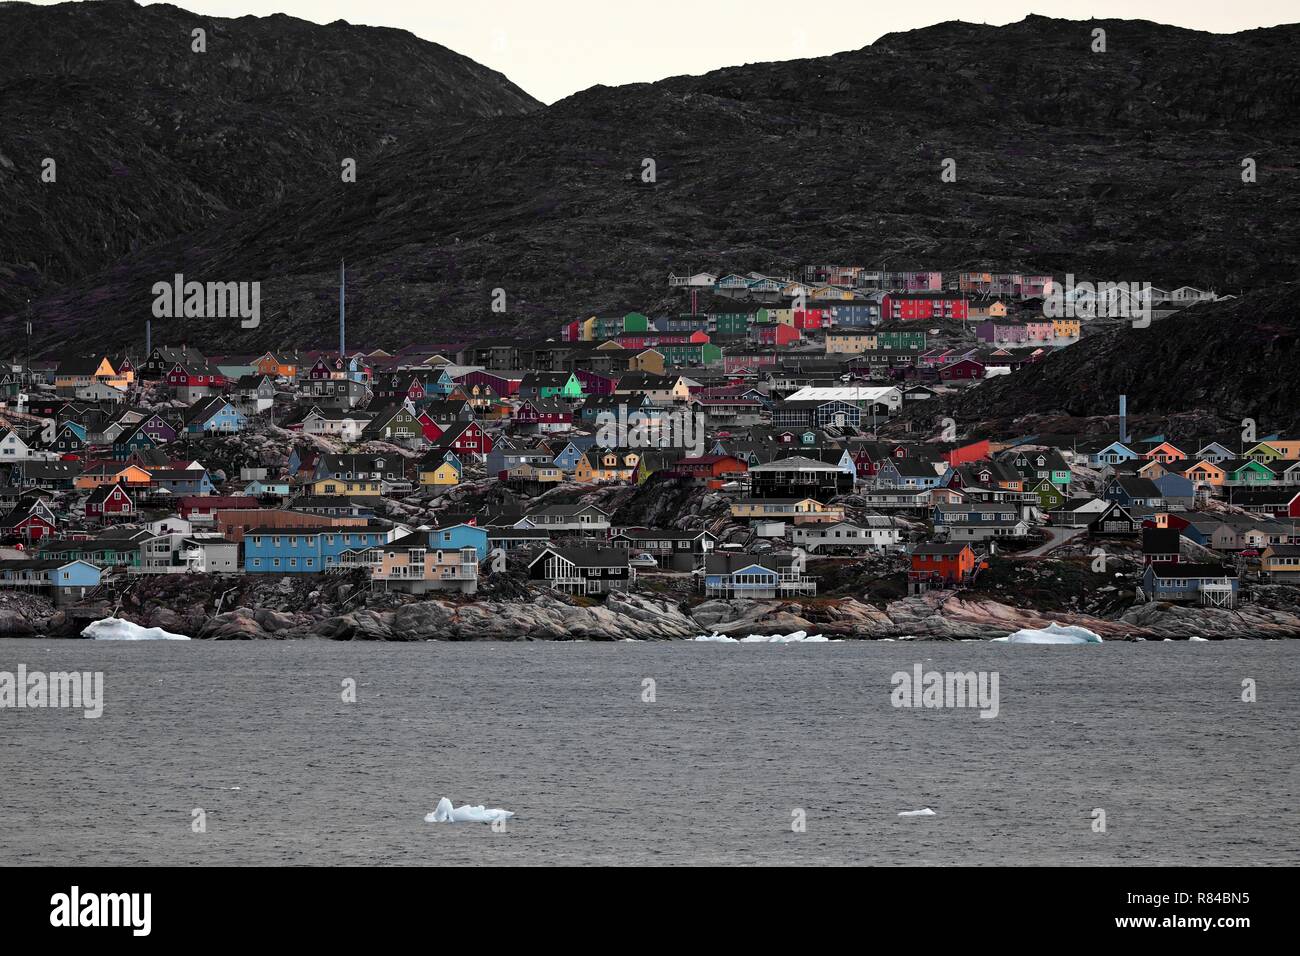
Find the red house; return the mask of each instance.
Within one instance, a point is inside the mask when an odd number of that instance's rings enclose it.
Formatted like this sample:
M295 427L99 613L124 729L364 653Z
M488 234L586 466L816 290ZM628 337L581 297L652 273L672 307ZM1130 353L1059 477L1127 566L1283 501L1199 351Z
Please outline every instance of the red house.
M735 476L744 473L748 470L747 463L735 457L727 455L712 455L697 457L687 457L680 459L671 466L670 471L704 482L710 489L715 490Z
M90 518L107 518L129 516L135 514L135 505L130 495L122 484L103 484L95 488L90 495L85 506L85 515Z
M943 454L943 458L950 465L954 467L992 457L990 442L986 439L976 441L954 447Z
M35 543L46 537L53 536L57 530L54 515L43 501L37 500L25 505L21 504L0 520L0 537L10 538L15 537L30 543Z
M934 543L918 545L912 553L909 581L924 581L951 585L966 583L974 573L976 561L975 554L967 543Z
M792 311L793 327L798 330L814 330L823 328L828 317L825 310L820 307Z
M441 429L435 422L430 427L437 432L433 439L434 449L452 450L459 456L470 454L485 456L493 450L493 441L479 426L476 422L458 422Z
M971 359L963 359L939 368L939 377L942 382L979 380L983 378L985 373L985 366L981 363Z
M937 292L890 292L883 297L881 314L884 321L932 320L943 318L965 321L969 316L967 297L960 294Z
M561 430L572 425L573 413L570 409L553 400L535 400L527 399L515 410L511 420L517 423L538 426L540 430Z
M801 340L801 333L798 328L779 323L754 326L752 330L759 344L780 347L792 344ZM726 362L726 357L724 357L724 367Z

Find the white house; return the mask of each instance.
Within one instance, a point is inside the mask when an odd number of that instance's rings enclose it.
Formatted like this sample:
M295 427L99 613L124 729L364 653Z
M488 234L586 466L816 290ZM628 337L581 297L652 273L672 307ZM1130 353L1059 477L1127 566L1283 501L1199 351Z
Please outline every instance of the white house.
M0 462L8 461L27 460L35 457L31 448L23 438L16 432L7 428L0 439Z
M899 531L892 520L884 516L867 515L858 523L844 521L822 526L796 526L792 532L792 543L810 553L843 549L859 552L872 550L883 551L899 546Z

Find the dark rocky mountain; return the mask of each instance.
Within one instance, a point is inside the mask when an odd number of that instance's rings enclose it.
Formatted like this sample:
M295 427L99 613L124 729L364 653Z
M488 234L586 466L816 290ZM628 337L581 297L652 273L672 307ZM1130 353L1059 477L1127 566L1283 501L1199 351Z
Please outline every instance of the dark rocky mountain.
M274 206L289 195L340 181L341 159L351 156L365 171L418 130L422 137L468 119L526 112L541 106L501 75L438 45L398 30L355 27L339 21L324 27L285 16L228 20L194 14L169 5L139 6L127 0L42 6L0 2L0 195L4 202L0 234L0 314L58 285L75 281L153 243L231 220L233 212ZM55 159L56 183L41 182L42 160ZM191 30L205 29L206 53L193 52ZM87 315L90 325L108 317Z
M1078 419L1108 419L1087 430L1114 434L1117 395L1126 394L1133 419L1165 418L1153 432L1168 428L1177 434L1213 435L1238 433L1245 418L1255 421L1258 436L1300 430L1300 328L1295 305L1300 283L1292 282L1230 300L1197 305L1140 329L1124 326L1089 336L1010 377L983 382L954 405L953 416L962 431L994 431L1004 435L1033 433L1054 416ZM1190 411L1198 414L1196 424L1168 419Z
M378 347L496 332L554 333L561 319L623 305L669 309L664 280L669 269L790 270L810 260L860 262L887 267L1014 269L1239 291L1261 288L1300 275L1300 195L1296 159L1300 136L1300 27L1286 26L1222 37L1134 21L1063 21L1032 17L1002 28L953 23L883 38L867 48L822 59L753 65L615 89L595 87L542 110L411 130L362 169L357 184L331 182L219 218L211 226L140 250L36 303L39 336L52 348L141 341L153 283L180 271L193 280L262 281L263 326L246 332L229 320L188 321L183 332L155 323L155 338L221 346L328 345L334 338L337 262L349 260L349 341ZM241 149L242 160L279 168L283 158L264 141ZM1243 184L1240 163L1248 156L1258 164L1258 183ZM1091 52L1093 28L1107 30L1107 52ZM496 287L508 294L504 316L488 308ZM944 158L957 161L957 182L940 181ZM646 158L656 162L656 182L641 181ZM312 159L326 172L337 152Z

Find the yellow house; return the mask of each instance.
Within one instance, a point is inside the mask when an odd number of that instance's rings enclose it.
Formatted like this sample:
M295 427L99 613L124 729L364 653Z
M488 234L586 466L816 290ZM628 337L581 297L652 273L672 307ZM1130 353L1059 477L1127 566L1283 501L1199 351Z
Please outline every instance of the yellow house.
M421 486L454 486L460 484L460 470L452 461L444 460L431 467L421 465L418 472L418 481Z
M652 348L645 348L630 359L628 367L630 371L639 371L651 373L658 375L663 375L665 366L663 354Z
M598 320L594 315L580 322L579 335L581 341L594 341L596 338Z
M860 354L868 350L875 350L879 344L876 334L859 330L837 330L827 329L825 336L825 350L827 354Z
M507 475L508 480L515 480L545 482L561 482L566 479L563 470L553 464L547 465L536 465L529 463L522 463L508 470Z
M828 285L814 288L811 293L810 298L817 301L832 300L852 300L855 294L850 290Z
M1242 457L1266 462L1274 460L1293 459L1300 457L1300 440L1271 439L1266 442L1260 442L1245 452Z
M573 480L586 483L604 481L631 481L637 472L640 458L637 452L614 449L593 449L589 450L576 461Z
M1006 304L1000 300L974 300L969 303L969 313L972 318L1005 318L1008 313Z
M766 311L773 322L792 327L794 323L793 313L793 309L789 308L772 308L768 307Z
M379 480L322 478L305 484L310 495L364 497L377 497L381 495L382 489L382 484Z
M73 389L89 385L96 380L117 389L126 389L130 383L130 377L119 374L105 355L95 359L83 360L77 359L61 362L55 373L55 389Z
M1260 562L1260 571L1273 581L1300 582L1300 546L1290 545L1270 545L1262 551Z

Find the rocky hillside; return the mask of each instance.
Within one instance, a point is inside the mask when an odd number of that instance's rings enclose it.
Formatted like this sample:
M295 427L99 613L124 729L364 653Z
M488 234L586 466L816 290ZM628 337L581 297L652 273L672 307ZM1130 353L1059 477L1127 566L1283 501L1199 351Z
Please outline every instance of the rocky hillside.
M1126 394L1133 417L1168 416L1194 409L1217 421L1224 435L1238 431L1244 418L1255 419L1259 435L1300 430L1300 403L1294 398L1300 388L1300 325L1294 304L1300 285L1294 281L1224 302L1198 305L1139 330L1126 326L1091 335L1010 377L988 381L967 393L952 412L963 430L996 419L1002 434L1019 433L1012 421L1025 416L1064 415L1082 419L1115 414L1117 395ZM1216 434L1216 429L1205 426L1179 434Z
M5 202L0 231L0 315L157 242L230 221L239 210L270 208L299 191L327 197L341 185L340 162L351 156L364 173L418 132L422 138L460 121L530 111L540 105L504 77L452 51L399 30L351 26L341 21L323 27L282 15L232 20L194 14L169 5L139 6L129 0L106 0L43 6L0 2L0 192ZM47 156L55 160L55 183L41 182L42 162ZM193 52L194 29L205 30L206 53ZM85 315L90 324L105 316Z
M670 268L789 269L808 261L1049 271L1174 286L1186 282L1233 292L1294 278L1300 265L1300 192L1296 163L1300 131L1300 27L1287 26L1223 36L1135 21L1066 21L1032 17L1004 28L955 23L884 37L867 48L822 59L750 65L654 83L587 90L547 108L447 128L437 123L409 131L362 168L357 184L329 183L226 218L170 242L146 248L38 303L46 344L140 340L152 283L178 270L195 279L262 281L264 324L247 333L222 320L187 324L190 342L255 347L330 342L338 259L353 265L349 316L354 342L377 346L495 331L552 330L561 317L620 305L663 306L664 276ZM281 138L260 135L247 160L280 169ZM349 55L368 32L329 27ZM311 156L315 171L333 171L334 140ZM196 116L186 126L200 143L217 134ZM60 256L62 246L35 242L28 259ZM1240 165L1247 156L1257 163L1258 183L1243 184ZM505 315L488 309L495 288L508 293ZM272 29L277 21L240 20L229 29ZM1090 50L1095 27L1107 30L1107 52ZM941 163L956 160L957 182L941 181ZM74 220L62 209L49 228L68 229ZM655 163L655 182L642 181L647 158ZM130 92L132 80L124 75L110 88ZM71 132L79 110L64 111Z

